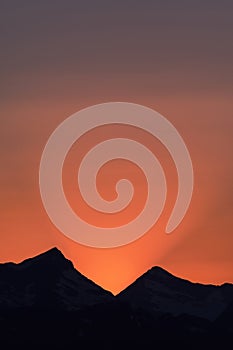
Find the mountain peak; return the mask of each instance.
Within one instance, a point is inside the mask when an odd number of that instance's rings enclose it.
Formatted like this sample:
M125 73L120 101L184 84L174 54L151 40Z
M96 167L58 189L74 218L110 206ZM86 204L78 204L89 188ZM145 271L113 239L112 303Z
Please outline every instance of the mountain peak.
M43 253L41 254L47 254L62 255L63 256L62 252L56 247L54 247L52 248L47 251L46 251Z
M50 269L54 267L56 269L73 268L73 265L71 261L65 258L61 251L55 247L38 255L34 257L26 259L20 263L15 265L15 268L17 265L17 267L22 269L27 268L34 266L35 267L43 266L45 269L46 267Z
M155 266L151 267L146 273L145 271L145 276L146 274L149 275L155 275L168 276L176 278L174 275L166 270L159 266Z
M47 251L45 251L35 257L45 257L43 258L47 257L52 258L52 257L62 259L60 258L67 260L63 254L57 247L54 247L52 248Z
M221 312L225 309L233 297L233 286L229 284L226 286L203 285L199 283L193 283L187 280L177 277L160 267L156 266L150 269L124 290L119 295L120 298L138 307L146 309L150 312L153 311L154 313L163 312L176 316L186 314L211 320L216 319Z
M72 262L65 258L59 249L53 248L36 256L28 259L18 264L2 264L0 271L0 309L9 305L10 308L24 307L41 308L48 309L52 308L70 310L74 310L82 308L88 305L99 304L113 299L113 295L96 284L87 278L74 268Z

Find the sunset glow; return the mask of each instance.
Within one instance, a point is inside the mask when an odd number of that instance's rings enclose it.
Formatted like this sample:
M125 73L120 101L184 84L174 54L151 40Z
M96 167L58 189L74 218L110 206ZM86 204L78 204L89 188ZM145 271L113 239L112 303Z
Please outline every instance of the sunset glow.
M73 17L72 6L66 9L64 19L60 21L61 10L58 4L53 18L53 5L46 10L39 5L33 22L25 9L19 9L19 20L13 23L12 10L6 7L5 15L14 27L14 33L6 38L4 57L6 65L1 78L5 88L1 98L2 125L0 130L2 143L1 172L1 213L0 262L14 261L18 262L57 246L80 272L100 285L116 294L154 265L159 265L175 275L195 282L218 284L229 282L233 283L232 186L232 151L233 147L232 86L229 76L233 58L228 54L230 38L228 29L221 34L217 31L218 13L214 6L210 14L208 8L194 14L187 6L182 10L186 15L179 14L181 20L174 24L172 14L175 9L170 10L165 24L159 22L159 11L163 11L162 7L153 10L157 21L152 16L150 6L138 18L141 11L124 8L125 17L115 9L107 18L101 13L87 25L80 15L88 9L75 12L77 17ZM124 101L145 105L164 115L179 131L189 150L194 167L195 185L191 204L185 217L177 229L171 234L165 234L165 228L177 195L177 172L170 155L162 144L145 131L120 125L99 127L82 136L72 147L65 161L63 172L63 183L66 196L74 211L82 218L101 227L114 227L129 222L140 212L146 200L147 186L145 176L137 166L126 160L115 160L106 164L97 175L97 189L105 199L112 200L116 197L115 183L123 177L132 181L135 191L133 200L127 208L118 214L104 214L91 209L81 197L77 181L78 165L88 150L99 142L116 137L129 137L143 144L154 153L161 163L167 179L168 195L164 210L159 220L149 232L135 242L121 247L106 249L91 248L77 243L67 238L52 225L44 209L40 199L38 172L42 152L51 133L68 116L88 106L109 101ZM230 17L225 13L224 26L230 25ZM112 37L106 30L106 25L112 27ZM214 45L217 36L221 50ZM128 16L133 16L131 26L128 25ZM212 31L206 29L207 19ZM88 44L94 35L93 45ZM199 19L197 31L195 18ZM43 19L43 29L39 18ZM121 27L117 26L121 18ZM46 16L50 13L50 21ZM208 16L203 18L200 13Z

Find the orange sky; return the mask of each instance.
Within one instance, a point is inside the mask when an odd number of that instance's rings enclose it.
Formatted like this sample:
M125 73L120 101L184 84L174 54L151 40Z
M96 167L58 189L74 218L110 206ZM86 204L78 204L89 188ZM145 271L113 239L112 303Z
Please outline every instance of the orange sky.
M54 118L46 119L52 112L53 107L47 105L34 110L37 101L17 105L17 111L13 106L5 105L5 114L12 116L17 113L19 122L12 130L9 123L5 139L8 152L3 155L3 178L5 182L2 190L3 198L1 203L2 223L0 253L2 262L11 260L18 261L47 249L56 244L81 272L106 288L117 292L153 265L160 265L179 276L204 283L221 283L225 281L233 282L233 265L232 252L233 240L230 229L232 225L230 187L232 168L229 162L232 142L229 119L231 105L227 99L222 97L214 100L197 96L182 98L176 95L176 98L157 98L157 109L170 118L181 133L189 149L193 162L195 178L195 185L192 203L184 220L171 236L164 233L164 228L176 194L176 173L172 162L161 145L148 136L143 138L143 132L138 132L136 138L154 151L161 162L166 173L168 184L168 200L161 218L150 232L137 241L125 246L113 249L100 249L85 247L73 242L58 232L50 222L41 204L38 185L38 167L43 146L51 132L64 117L68 105L61 102L54 112ZM110 174L130 176L135 182L135 202L125 215L118 215L114 221L110 218L91 217L91 222L98 223L102 226L122 223L132 216L133 211L139 211L145 195L146 186L142 174L129 164L128 170L124 163L123 169L113 162L99 174L97 185L103 189L103 195L115 194L110 183L106 186L106 178ZM130 134L131 130L125 131L121 127L107 130L97 130L95 137L87 135L88 142L76 143L68 155L64 170L64 187L69 200L75 210L80 206L75 175L79 154L84 153L86 147L95 140L102 140L107 133L110 137ZM88 219L91 215L83 208L79 213ZM146 98L141 103L154 107ZM44 122L40 121L43 112ZM16 149L13 145L19 145ZM219 118L220 112L223 117ZM199 118L194 118L198 114Z
M113 38L108 37L108 32L101 29L94 31L96 25L94 11L88 27L82 21L80 35L76 18L71 17L72 9L63 15L61 9L52 17L49 8L44 18L46 33L37 19L33 23L30 16L43 12L43 7L35 9L30 7L23 9L14 9L14 25L7 35L4 53L3 85L4 89L1 95L1 207L0 262L19 261L55 246L62 250L65 256L73 261L77 269L103 287L117 293L153 265L160 265L178 276L203 283L214 283L233 282L232 187L232 151L233 147L232 130L232 87L229 77L230 58L227 32L229 24L227 11L223 12L224 26L218 36L221 48L221 57L213 39L217 37L214 30L218 11L209 13L204 8L202 14L208 16L209 26L204 30L206 22L197 13L191 13L188 8L183 8L191 22L198 18L199 27L204 29L200 33L177 13L175 15L180 18L179 24L175 23L172 10L168 11L167 28L163 34L154 36L153 41L160 53L157 57L152 50L150 37L157 27L161 30L163 24L152 20L150 8L142 14L145 23L148 15L148 26L138 32L137 43L131 29L139 28L139 10L122 20L122 25L127 35L123 36L117 32L117 12L104 18L103 25L113 32ZM168 197L165 209L159 221L146 235L129 245L112 249L99 249L82 246L64 237L50 222L41 203L38 182L38 172L41 153L50 134L65 118L83 108L95 104L109 101L123 101L137 103L153 108L170 120L179 131L188 147L194 165L195 186L191 205L182 223L171 235L165 235L164 229L176 195L177 186L174 166L166 151L161 145L140 131L135 135L130 128L104 128L92 133L72 148L66 160L64 172L64 185L66 193L74 209L84 217L98 223L102 226L123 223L139 211L145 197L145 181L140 171L131 164L113 162L100 171L97 184L101 193L108 198L114 193L109 176L121 177L124 173L135 183L135 199L126 211L116 216L100 217L81 205L75 179L75 167L79 158L91 144L108 136L121 135L133 136L152 150L163 165L168 180ZM12 10L6 6L4 18L11 18ZM57 26L48 26L50 18ZM17 50L20 42L24 50ZM77 43L72 41L77 33ZM177 51L172 50L175 41ZM111 51L112 39L115 44Z

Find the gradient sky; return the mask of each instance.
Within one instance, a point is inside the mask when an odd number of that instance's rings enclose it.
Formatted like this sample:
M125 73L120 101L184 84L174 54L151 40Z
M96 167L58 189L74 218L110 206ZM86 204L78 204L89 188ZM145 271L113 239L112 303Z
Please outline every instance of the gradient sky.
M1 147L1 206L0 261L20 261L55 246L59 247L81 272L106 288L116 293L153 265L159 265L179 276L204 283L214 283L233 282L232 184L233 114L232 94L233 90L233 47L232 43L233 23L233 1L140 1L136 0L112 1L47 1L17 1L1 1L0 12L1 61L0 65ZM167 169L168 182L170 186L170 198L162 218L150 232L137 241L124 247L112 249L97 249L85 247L71 241L58 232L50 222L41 204L38 183L38 168L43 148L52 131L68 116L85 107L107 101L122 101L138 103L155 109L171 121L179 131L187 144L193 161L195 177L195 188L190 208L181 225L169 236L164 234L164 226L174 199L176 185L175 172L168 158L159 144L139 133L137 139L147 142ZM82 152L94 141L104 137L106 130L99 130L99 136L89 137L88 142L73 147L68 158L64 179L69 179L68 184L64 184L71 202L78 207L80 203L72 178L73 151ZM143 177L129 164L129 172L135 179L138 190L134 209L138 210L143 197ZM116 174L116 165L112 164L111 174ZM108 129L111 134L125 131ZM98 184L105 191L103 178Z

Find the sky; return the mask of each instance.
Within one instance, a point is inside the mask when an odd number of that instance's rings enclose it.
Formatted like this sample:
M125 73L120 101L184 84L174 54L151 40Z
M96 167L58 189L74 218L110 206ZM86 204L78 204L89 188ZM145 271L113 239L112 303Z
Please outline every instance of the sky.
M1 42L0 63L0 81L1 194L0 262L14 261L18 262L56 246L72 261L78 270L105 288L117 293L154 265L159 265L176 275L197 282L218 284L233 281L232 185L233 113L232 93L233 89L232 1L137 1L101 1L34 1L3 1L0 6L0 38ZM41 155L49 136L58 125L70 115L88 106L109 101L124 101L144 105L157 111L167 118L180 132L189 150L193 162L195 181L193 197L190 207L183 221L171 236L163 232L177 192L176 172L171 160L160 143L139 131L137 135L129 129L124 131L121 127L100 129L72 147L64 167L64 189L74 209L89 220L96 220L101 226L115 225L128 220L139 211L145 197L145 182L141 173L130 163L111 163L99 175L97 184L105 197L111 198L113 186L108 180L122 175L126 172L135 184L135 197L131 209L115 218L107 216L101 217L89 210L82 201L75 179L76 162L91 146L109 136L132 135L154 151L163 164L168 182L168 199L162 217L151 230L138 240L123 247L108 249L90 248L71 241L59 232L49 220L40 199L38 174Z

